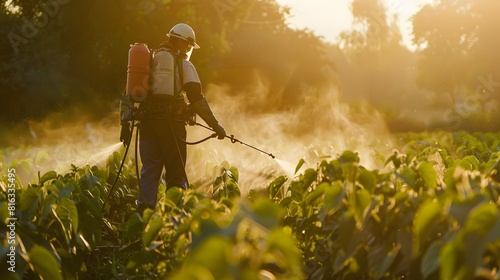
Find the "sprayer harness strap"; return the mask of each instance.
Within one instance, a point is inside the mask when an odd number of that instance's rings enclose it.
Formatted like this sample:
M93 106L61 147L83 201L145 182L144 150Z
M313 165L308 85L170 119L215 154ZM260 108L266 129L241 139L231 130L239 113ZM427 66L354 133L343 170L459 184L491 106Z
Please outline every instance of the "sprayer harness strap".
M178 98L180 95L182 91L183 85L183 64L181 56L180 57L179 53L176 54L172 53L172 54L174 58L174 99ZM175 73L178 73L179 77L179 80L181 84L180 89L177 89L177 80L175 76ZM179 64L181 65L179 71Z

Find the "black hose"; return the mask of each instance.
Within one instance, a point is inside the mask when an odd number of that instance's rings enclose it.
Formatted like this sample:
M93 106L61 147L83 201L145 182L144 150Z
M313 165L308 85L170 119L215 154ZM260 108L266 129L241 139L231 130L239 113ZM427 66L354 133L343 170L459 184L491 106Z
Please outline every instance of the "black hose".
M139 195L141 195L142 201L146 204L145 198L142 187L141 186L140 180L140 176L138 160L138 141L140 126L137 126L136 132L135 147L135 164L136 174L139 192Z
M124 155L119 168L117 174L113 183L111 186L111 188L108 193L106 199L103 203L101 210L102 211L103 211L107 201L109 201L110 196L114 189L117 183L122 170L125 162L126 158L130 145L132 138L135 123L133 120L132 124L132 128L129 137L128 141L128 145L126 145L126 149L124 153Z
M189 184L187 174L185 168L186 168L186 164L183 158L182 154L180 150L179 144L177 140L178 139L182 141L184 142L182 143L187 143L186 141L179 136L178 135L175 130L173 123L173 122L170 117L167 117L167 118L169 122L170 129L173 136L179 157L183 166L182 167L183 172L186 180L187 187L189 187ZM170 182L165 182L167 183L166 186L168 189L168 183Z
M192 142L188 142L185 140L179 137L178 138L184 143L188 145L196 145L204 142L212 138L218 137L217 136L217 134L213 134L209 136L206 136L208 137L202 139L198 141Z

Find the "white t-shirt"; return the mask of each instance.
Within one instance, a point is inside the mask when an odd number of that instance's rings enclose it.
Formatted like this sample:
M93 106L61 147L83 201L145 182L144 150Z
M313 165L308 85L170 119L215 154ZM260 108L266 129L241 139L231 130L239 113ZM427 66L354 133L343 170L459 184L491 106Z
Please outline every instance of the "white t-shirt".
M186 59L182 59L183 65L183 84L185 84L189 82L201 83L200 79L194 66L190 61Z

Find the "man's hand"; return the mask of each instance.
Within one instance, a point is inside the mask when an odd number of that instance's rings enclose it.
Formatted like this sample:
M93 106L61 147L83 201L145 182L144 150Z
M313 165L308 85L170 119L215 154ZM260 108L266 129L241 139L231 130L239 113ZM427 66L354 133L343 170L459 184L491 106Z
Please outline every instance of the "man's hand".
M127 122L128 123L124 123L121 125L120 140L123 144L124 146L128 146L130 142L131 130L130 124Z
M217 135L218 139L222 139L221 140L225 138L226 136L227 135L225 130L223 126L219 124L218 124L214 127L212 127L215 132Z

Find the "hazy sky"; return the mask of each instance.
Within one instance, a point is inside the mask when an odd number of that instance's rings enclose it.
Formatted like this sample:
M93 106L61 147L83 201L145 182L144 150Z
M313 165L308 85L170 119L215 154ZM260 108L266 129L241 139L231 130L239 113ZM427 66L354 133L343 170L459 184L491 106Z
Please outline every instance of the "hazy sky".
M353 18L350 9L351 4L353 0L276 0L281 5L287 6L291 8L291 17L287 20L292 27L303 28L307 28L314 31L315 34L322 36L328 41L335 42L341 32L350 29ZM383 0L383 1L391 14L397 14L399 19L399 23L405 44L411 45L411 23L409 20L418 10L422 5L433 2L431 0Z

